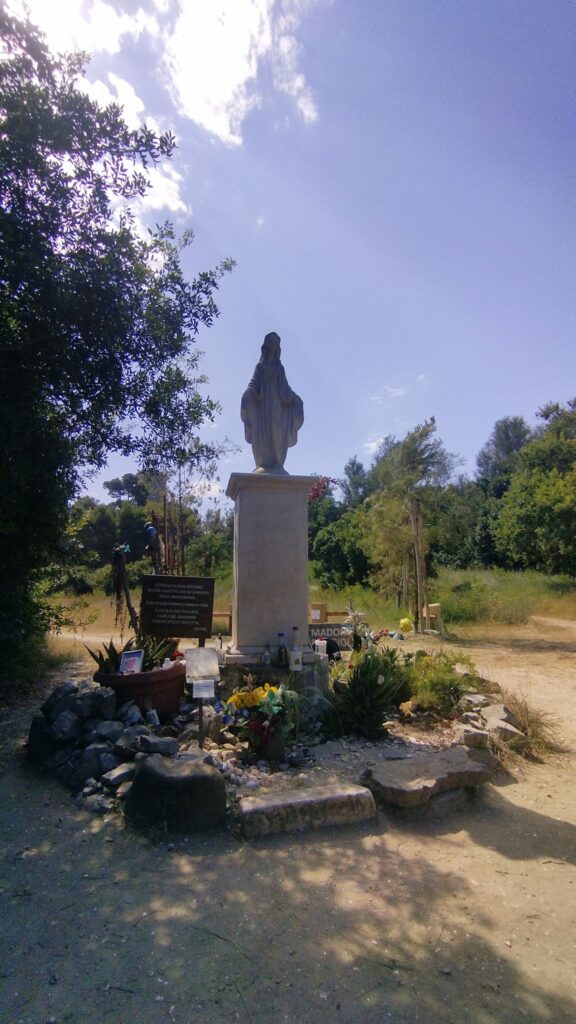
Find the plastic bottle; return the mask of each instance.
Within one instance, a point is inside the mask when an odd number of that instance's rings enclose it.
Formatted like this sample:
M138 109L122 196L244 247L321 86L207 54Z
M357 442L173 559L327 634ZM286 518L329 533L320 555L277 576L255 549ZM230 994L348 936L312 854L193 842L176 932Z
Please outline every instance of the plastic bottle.
M289 663L287 647L286 648L285 636L284 632L278 632L278 649L277 666L280 668L287 668Z
M267 667L271 666L272 656L271 650L269 644L266 644L264 651L262 655L262 664Z

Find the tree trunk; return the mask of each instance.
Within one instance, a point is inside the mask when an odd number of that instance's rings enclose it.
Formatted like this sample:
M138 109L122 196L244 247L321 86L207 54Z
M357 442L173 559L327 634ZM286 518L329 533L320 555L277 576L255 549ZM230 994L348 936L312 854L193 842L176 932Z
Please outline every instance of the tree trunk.
M430 616L428 598L427 574L425 554L423 544L423 528L422 515L419 509L418 514L419 540L421 566L422 606L424 610L425 620L425 629L430 630Z
M417 611L415 625L415 631L423 632L422 619L422 613L424 610L425 620L425 628L429 628L429 613L427 597L427 588L426 567L423 549L422 532L422 518L418 501L411 497L410 502L410 521L413 535L415 570L416 586L416 605Z
M402 606L406 609L408 608L409 594L409 553L405 552L403 556L402 573Z

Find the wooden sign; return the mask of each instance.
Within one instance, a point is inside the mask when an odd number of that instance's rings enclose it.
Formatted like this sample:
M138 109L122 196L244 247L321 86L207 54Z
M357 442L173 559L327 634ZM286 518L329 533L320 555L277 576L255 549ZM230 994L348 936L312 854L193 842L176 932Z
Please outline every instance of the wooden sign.
M340 650L352 650L352 632L346 627L339 623L315 623L309 625L309 635L310 645L313 647L315 641L322 638L326 640L331 640L335 642Z
M182 637L203 639L211 636L214 598L214 579L185 576L178 577L158 575L143 576L140 627L143 634L158 637Z

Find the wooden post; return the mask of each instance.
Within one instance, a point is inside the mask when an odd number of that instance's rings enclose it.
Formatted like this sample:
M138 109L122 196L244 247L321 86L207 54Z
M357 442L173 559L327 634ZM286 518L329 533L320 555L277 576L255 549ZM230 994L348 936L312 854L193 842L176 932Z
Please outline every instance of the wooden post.
M139 628L139 622L137 613L132 603L130 593L128 580L125 568L124 567L122 574L122 583L130 619L131 627L137 635Z
M199 697L199 716L198 720L199 730L199 745L200 749L203 749L204 737L203 705L203 699Z

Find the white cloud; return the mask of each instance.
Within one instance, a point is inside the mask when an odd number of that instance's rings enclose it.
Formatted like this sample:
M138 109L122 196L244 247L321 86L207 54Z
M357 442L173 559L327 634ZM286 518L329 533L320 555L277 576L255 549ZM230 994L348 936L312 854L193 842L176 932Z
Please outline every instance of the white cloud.
M366 451L371 455L374 455L378 450L382 444L385 438L382 434L377 436L373 436L367 439L363 446Z
M317 108L310 88L300 67L301 46L298 37L304 17L310 9L331 0L143 0L134 14L118 13L112 1L98 0L7 0L11 9L21 17L28 5L31 18L45 34L51 49L58 51L80 49L92 53L119 54L125 37L137 39L146 32L152 39L158 55L159 71L179 113L193 121L228 145L241 145L243 123L249 113L262 103L262 84L258 79L259 71L267 65L274 89L289 96L303 122L310 125L318 119ZM130 107L129 99L121 100L127 111Z
M9 0L8 7L20 17L25 16L27 8L33 23L39 26L46 36L52 50L61 51L78 49L92 53L99 52L116 53L120 50L122 37L127 34L137 38L144 31L158 33L158 23L155 15L148 15L141 6L134 15L118 14L113 5L99 0L13 0Z
M371 396L369 401L377 402L378 404L382 404L386 398L391 399L396 399L405 396L408 392L409 389L404 387L396 387L384 386L383 390L384 394L380 395Z
M261 215L256 218L256 224L258 228L260 228L264 225L265 221L265 218Z
M145 233L144 221L138 217L148 211L164 210L189 216L192 210L185 202L182 195L183 176L167 161L155 167L149 167L146 172L150 182L151 188L145 195L134 200L132 206L142 233ZM144 118L145 105L130 83L112 73L107 73L108 85L100 80L92 82L84 80L79 84L91 98L103 106L115 101L122 106L124 118L129 127L136 128L146 121L147 127L159 133L160 128L156 121L149 117Z
M152 119L143 117L145 107L143 102L130 83L110 72L107 76L109 85L99 79L91 82L85 79L79 83L81 88L99 105L104 106L114 102L119 104L123 109L124 120L130 128L137 129L145 120L149 127L157 131L157 126L153 123Z
M137 202L144 211L149 211L165 209L175 213L191 215L191 209L182 199L181 185L183 178L170 163L166 162L147 171L152 188L148 193Z
M217 0L201 0L193 5L180 2L177 20L164 37L165 46L162 64L172 98L180 113L203 127L226 144L239 145L242 141L242 125L248 114L263 101L257 80L259 65L266 60L271 68L274 86L292 98L301 117L307 123L315 122L318 115L311 92L298 66L300 48L296 36L305 12L319 0Z
M305 123L314 123L318 118L318 112L310 89L307 85L304 76L298 69L298 59L300 51L300 47L295 35L299 25L300 4L286 5L284 11L280 16L275 37L275 45L272 50L271 59L276 87L290 95L296 102L297 108Z

